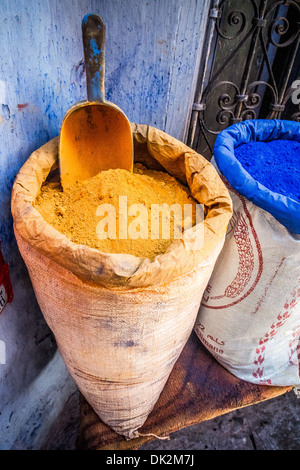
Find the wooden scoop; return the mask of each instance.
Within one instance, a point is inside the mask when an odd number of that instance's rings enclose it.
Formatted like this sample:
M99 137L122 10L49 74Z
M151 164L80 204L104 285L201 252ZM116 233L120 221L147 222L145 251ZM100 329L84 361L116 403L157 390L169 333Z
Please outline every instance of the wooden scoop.
M105 89L104 85L105 67L105 26L101 17L93 14L87 14L82 21L82 32L86 70L87 92L87 101L78 102L67 111L61 126L59 152L61 181L63 190L77 181L87 179L94 176L104 170L121 168L132 172L133 166L133 142L131 129L129 121L123 111L114 104L105 100Z

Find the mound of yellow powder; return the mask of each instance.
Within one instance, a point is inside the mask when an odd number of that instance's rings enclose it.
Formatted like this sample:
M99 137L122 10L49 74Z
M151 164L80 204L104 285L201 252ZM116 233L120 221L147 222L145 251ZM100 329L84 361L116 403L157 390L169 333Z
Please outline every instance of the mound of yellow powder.
M148 169L140 164L135 164L133 173L121 169L104 171L89 180L78 182L73 186L63 191L58 183L45 182L36 200L35 206L45 220L61 233L65 234L73 242L86 245L107 253L125 253L152 259L159 254L164 253L174 238L180 238L179 234L184 227L184 218L190 225L195 223L196 211L196 201L192 198L188 189L167 173ZM176 203L177 212L173 210L163 210L161 204L166 204L168 209ZM163 224L169 224L170 231L163 231ZM178 207L182 208L182 219L178 217ZM188 211L184 213L184 205L189 205Z

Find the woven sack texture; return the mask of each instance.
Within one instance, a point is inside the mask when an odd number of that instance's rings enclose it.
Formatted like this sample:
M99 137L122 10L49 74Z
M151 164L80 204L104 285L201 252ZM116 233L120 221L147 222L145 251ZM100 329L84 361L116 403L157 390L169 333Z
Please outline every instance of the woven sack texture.
M166 252L153 260L122 254L107 254L83 245L75 244L48 224L34 207L34 202L41 186L51 171L58 167L58 138L53 139L31 155L18 174L13 188L12 199L12 209L15 233L20 252L27 266L38 302L45 319L55 336L58 347L68 369L82 393L102 420L115 431L129 439L138 436L138 431L153 408L194 326L202 295L224 242L227 226L232 214L232 204L227 190L213 166L200 155L170 136L152 127L132 124L135 153L135 160L144 163L148 167L167 171L189 187L194 198L204 206L206 216L204 221L184 233L182 239L174 241ZM203 235L204 245L197 250L191 250L190 245L199 230Z

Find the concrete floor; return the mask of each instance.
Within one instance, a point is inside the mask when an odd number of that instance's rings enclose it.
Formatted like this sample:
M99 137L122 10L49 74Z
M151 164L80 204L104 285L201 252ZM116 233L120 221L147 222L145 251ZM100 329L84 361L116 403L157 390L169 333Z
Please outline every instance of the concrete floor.
M285 395L223 415L212 420L195 425L176 432L171 435L169 440L154 440L142 446L139 450L254 450L300 450L300 399L292 390ZM60 421L52 429L42 449L47 450L75 450L79 417L78 394L74 393L66 405Z
M174 433L169 441L153 441L143 446L143 449L156 450L162 449L177 450L300 450L300 400L293 391L280 397L235 411Z

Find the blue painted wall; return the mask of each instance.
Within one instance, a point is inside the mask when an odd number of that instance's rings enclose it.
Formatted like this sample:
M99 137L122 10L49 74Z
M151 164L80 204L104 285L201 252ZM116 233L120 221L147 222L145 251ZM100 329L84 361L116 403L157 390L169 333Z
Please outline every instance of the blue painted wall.
M71 105L86 98L86 91L81 32L81 21L85 14L93 12L102 16L106 24L106 67L105 84L106 98L123 109L130 121L153 125L181 140L185 138L195 86L209 4L207 0L0 0L0 7L0 206L0 237L5 257L9 261L15 297L13 303L7 306L0 317L0 341L6 341L6 364L0 364L0 448L8 448L18 434L17 423L23 424L20 415L20 397L48 364L56 348L37 305L25 267L20 257L14 240L10 210L11 187L18 171L30 154L44 143L58 134L63 116ZM4 428L6 439L1 444Z

